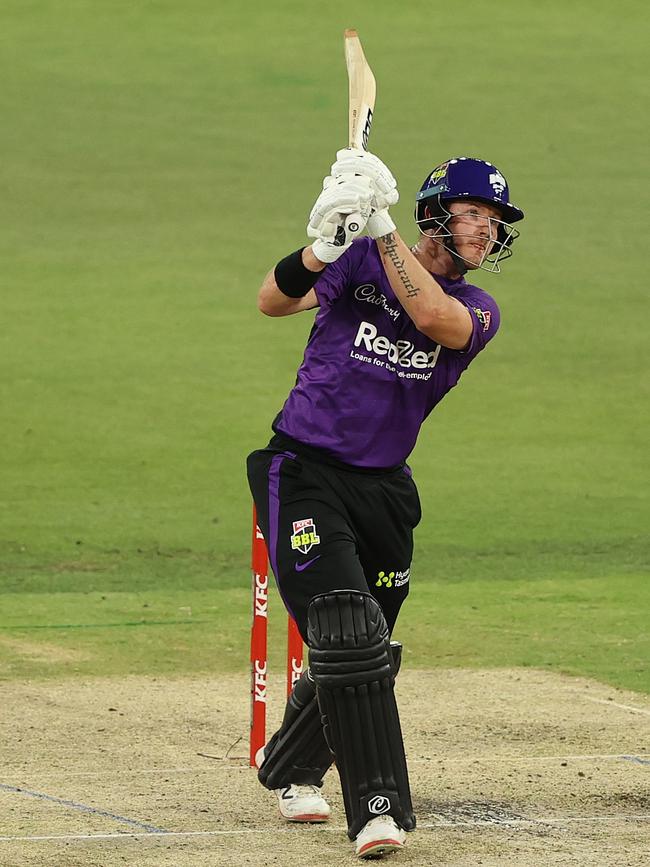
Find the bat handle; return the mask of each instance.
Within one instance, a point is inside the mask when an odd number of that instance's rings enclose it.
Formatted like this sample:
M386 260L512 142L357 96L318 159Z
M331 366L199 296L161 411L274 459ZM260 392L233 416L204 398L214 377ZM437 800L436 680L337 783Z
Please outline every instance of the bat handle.
M353 240L362 232L365 227L365 222L361 214L357 213L352 213L346 217L345 224L346 239L349 241ZM359 137L352 137L349 142L348 147L367 150L367 139L365 142Z
M347 216L345 220L345 226L346 240L350 241L360 235L364 228L366 222L360 213L352 213Z

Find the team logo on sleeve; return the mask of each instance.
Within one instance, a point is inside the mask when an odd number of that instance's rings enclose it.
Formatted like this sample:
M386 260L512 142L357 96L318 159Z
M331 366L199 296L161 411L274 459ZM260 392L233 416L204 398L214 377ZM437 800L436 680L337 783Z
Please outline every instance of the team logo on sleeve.
M487 332L490 326L491 320L491 311L487 310L482 310L477 307L472 307L475 313L480 324L481 323L483 332Z
M317 534L315 524L313 518L306 518L293 522L293 533L291 537L291 545L292 549L305 554L315 545L320 544L320 538Z

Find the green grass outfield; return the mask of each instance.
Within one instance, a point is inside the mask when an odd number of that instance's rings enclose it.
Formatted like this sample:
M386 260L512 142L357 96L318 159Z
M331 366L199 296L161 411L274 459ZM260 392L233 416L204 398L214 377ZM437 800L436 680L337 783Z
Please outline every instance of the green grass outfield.
M476 281L497 296L502 309L502 331L426 424L411 461L424 503L410 597L399 624L408 664L428 666L540 665L650 692L648 439L647 194L644 178L647 142L643 106L644 2L471 2L444 9L426 2L328 4L327 9L291 2L265 4L8 0L3 4L0 106L1 269L0 675L7 678L126 672L177 673L242 669L247 657L250 503L244 472L245 454L266 442L270 423L293 381L313 315L270 321L255 311L255 292L264 274L280 256L303 243L305 218L336 150L346 142L348 100L341 31L357 26L379 85L371 147L394 169L402 195L393 213L405 238L415 237L411 216L414 192L433 165L457 153L495 161L510 180L512 198L528 212L514 256L500 276L481 274ZM282 616L276 603L274 662L279 665Z

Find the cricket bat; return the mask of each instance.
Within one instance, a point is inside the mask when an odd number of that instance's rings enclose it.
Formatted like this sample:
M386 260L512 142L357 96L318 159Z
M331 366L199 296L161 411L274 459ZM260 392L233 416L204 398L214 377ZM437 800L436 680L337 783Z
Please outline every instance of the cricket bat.
M353 29L346 29L344 33L345 56L349 83L349 128L348 143L350 147L368 150L368 140L372 123L376 94L376 82L372 71L365 57L357 31ZM358 214L350 214L345 221L346 231L352 234L359 231L362 217Z
M365 57L361 43L356 30L352 29L347 29L344 34L345 54L349 83L349 146L362 149L368 150L368 139L372 122L376 96L376 82L372 71Z

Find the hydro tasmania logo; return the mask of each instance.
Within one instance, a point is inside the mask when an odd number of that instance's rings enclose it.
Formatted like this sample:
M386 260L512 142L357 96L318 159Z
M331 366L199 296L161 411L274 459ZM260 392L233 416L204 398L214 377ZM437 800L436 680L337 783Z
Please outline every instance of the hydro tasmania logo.
M394 343L386 337L379 334L377 327L371 323L363 321L359 326L354 342L354 348L363 348L369 355L351 349L350 357L362 362L385 368L401 377L427 380L432 376L431 371L436 365L441 348L440 344L431 352L416 350L414 344L408 340L398 340ZM413 370L422 372L409 372Z
M409 582L410 574L410 568L408 568L404 571L379 571L377 580L375 583L376 588L384 586L388 588L399 587Z

